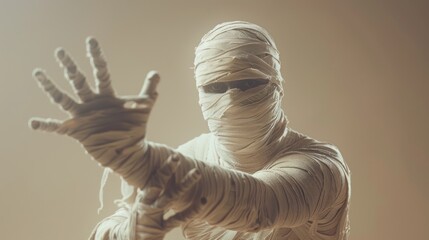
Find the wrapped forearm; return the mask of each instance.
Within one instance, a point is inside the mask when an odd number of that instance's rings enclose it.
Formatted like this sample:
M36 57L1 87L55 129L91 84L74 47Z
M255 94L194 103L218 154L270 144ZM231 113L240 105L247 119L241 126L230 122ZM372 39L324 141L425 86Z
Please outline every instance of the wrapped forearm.
M196 167L201 172L202 178L195 188L173 206L178 209L190 208L197 212L196 217L212 225L243 232L252 232L270 228L298 226L309 221L317 222L329 211L339 209L347 198L347 188L346 171L342 170L341 164L323 158L317 159L300 154L296 154L285 157L273 162L270 166L253 174L248 174L237 170L233 170L210 164L183 156L177 174L184 168Z
M151 174L159 168L174 151L174 150L165 145L155 143L146 141L142 141L129 147L123 147L119 152L115 146L102 148L103 151L90 153L102 166L107 167L111 169L118 174L129 184L137 188L143 189L149 181Z
M182 178L190 169L197 168L201 173L202 179L194 188L173 204L173 209L182 210L186 209L197 212L194 218L200 218L212 225L220 226L228 229L246 232L281 226L296 226L311 220L316 220L320 214L337 200L341 198L345 201L347 193L346 188L345 171L341 171L341 166L327 159L321 165L322 158L317 160L303 155L290 156L276 161L265 169L252 174L248 174L240 171L228 169L191 158L180 154L181 161L175 174L177 178ZM164 145L146 141L146 145L135 148L136 152L127 152L132 148L122 151L128 155L117 158L123 161L112 161L108 166L121 175L131 185L141 187L145 186L150 180L149 174L156 170L168 156L176 151Z
M204 204L199 212L197 217L205 220L211 225L220 226L232 230L247 232L252 232L271 227L277 222L279 213L281 214L279 206L277 202L275 193L272 188L261 180L243 172L231 170L215 166L202 166L201 170L204 177L200 186L200 204Z
M198 215L194 216L207 222L211 225L220 226L228 229L247 232L251 232L274 226L279 220L279 215L283 214L280 210L276 195L271 186L265 183L260 179L240 171L232 170L209 164L200 161L196 161L189 159L181 162L194 162L201 173L203 177L194 190L175 206L179 208L185 207L186 203L192 203L192 207L196 209ZM184 167L185 163L180 165Z
M317 222L325 217L328 212L334 213L343 207L348 195L347 187L346 172L342 170L340 164L332 163L328 160L318 160L302 155L295 154L275 161L269 168L250 174L211 165L196 161L198 167L203 177L190 198L183 201L193 201L192 207L199 208L196 217L211 225L242 232L253 232L268 229L284 227L292 228L310 222L313 228L317 226ZM325 223L323 228L332 228L330 220Z

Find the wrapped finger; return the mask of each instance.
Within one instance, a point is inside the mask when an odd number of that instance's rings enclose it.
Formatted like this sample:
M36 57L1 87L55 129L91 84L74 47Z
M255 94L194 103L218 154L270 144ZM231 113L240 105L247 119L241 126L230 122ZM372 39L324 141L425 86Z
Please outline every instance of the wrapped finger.
M190 170L181 182L179 186L178 194L179 196L180 197L196 184L201 178L201 174L199 170L195 168L191 170Z
M62 128L62 121L54 119L47 119L35 118L31 118L29 122L29 126L34 130L40 130L48 132L55 132L61 134L65 134L66 132L64 128Z
M157 170L156 175L157 181L161 188L165 189L166 186L168 181L172 178L176 171L179 164L180 159L177 154L172 154L174 155L170 155L166 162Z
M163 223L164 230L168 230L167 231L177 227L191 219L195 217L198 212L198 207L194 205L183 211L176 213L168 218L169 219L164 220L164 225Z
M114 91L111 84L110 75L107 68L107 63L98 42L95 38L89 37L87 40L87 53L93 67L93 71L98 91L102 95L114 95Z
M181 181L176 188L176 190L169 194L165 194L160 197L154 204L154 207L163 209L164 208L173 201L174 201L181 198L188 191L201 179L201 175L200 171L196 169L191 169Z
M36 79L39 83L40 86L48 93L52 100L54 102L58 104L62 107L62 109L71 113L72 114L76 112L78 105L74 100L65 93L58 89L55 85L42 70L38 69L36 69L33 74Z
M138 197L137 195L138 202L144 205L151 205L159 196L162 190L161 188L157 187L149 187L139 192ZM142 207L142 205L139 206Z
M155 71L150 71L146 76L143 86L139 95L142 96L148 96L153 99L156 99L157 95L157 93L156 88L160 80L160 78L159 74Z
M152 177L153 181L151 185L147 187L143 190L138 193L137 198L138 202L148 206L154 203L159 197L162 191L165 190L167 183L173 176L176 171L179 161L179 157L175 154L170 156L164 164L156 171Z
M69 55L63 49L59 48L56 52L56 56L62 67L64 67L64 72L66 77L72 84L76 93L80 98L84 102L89 100L93 98L94 94L87 82L85 77L78 69L76 65Z

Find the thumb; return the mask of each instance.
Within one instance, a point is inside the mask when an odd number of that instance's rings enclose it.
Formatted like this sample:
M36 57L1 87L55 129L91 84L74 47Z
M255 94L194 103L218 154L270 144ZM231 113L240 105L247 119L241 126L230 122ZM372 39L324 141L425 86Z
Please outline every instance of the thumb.
M149 71L145 79L141 90L139 94L139 96L145 96L143 95L149 96L149 97L154 99L156 98L158 93L157 94L156 88L160 80L160 76L159 76L158 72L151 70L153 71Z

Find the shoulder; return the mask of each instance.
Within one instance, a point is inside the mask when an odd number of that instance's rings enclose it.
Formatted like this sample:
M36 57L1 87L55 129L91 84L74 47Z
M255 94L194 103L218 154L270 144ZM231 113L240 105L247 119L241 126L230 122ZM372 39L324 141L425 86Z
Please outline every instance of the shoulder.
M283 179L280 184L292 181L292 182L311 183L315 186L322 186L330 191L334 191L342 195L340 200L344 200L350 187L350 172L338 148L332 144L318 141L293 131L290 137L295 139L289 139L289 144L284 146L284 151L272 162L263 170L258 173L258 176L265 176L264 180Z
M179 146L176 150L182 154L196 159L196 155L200 155L201 152L205 152L208 147L210 142L212 138L212 134L208 133L204 133L198 136Z
M338 147L336 145L326 142L319 141L291 129L289 129L287 136L283 142L282 150L279 153L275 159L268 167L269 169L278 168L287 168L291 167L298 168L308 167L313 168L319 168L323 165L329 168L337 168L348 173L349 170Z

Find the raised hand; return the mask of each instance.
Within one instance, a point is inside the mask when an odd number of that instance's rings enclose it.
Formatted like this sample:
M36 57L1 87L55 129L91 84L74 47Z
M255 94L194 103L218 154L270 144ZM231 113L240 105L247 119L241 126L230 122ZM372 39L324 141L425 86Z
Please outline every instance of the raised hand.
M200 180L201 175L197 169L193 169L188 172L183 179L176 182L175 174L180 158L176 155L171 155L165 163L155 172L151 178L151 184L137 195L136 200L131 213L130 222L130 240L156 240L163 239L166 233L194 216L197 212L197 207L195 206L181 212L175 214L166 219L163 218L171 205L189 191Z
M68 135L78 140L91 155L105 167L120 153L126 148L134 146L145 137L147 120L157 96L156 87L160 79L158 74L153 71L149 72L145 80L140 94L136 96L128 96L120 97L116 96L110 80L110 75L107 69L107 64L97 41L93 38L87 38L87 52L91 62L96 82L96 91L92 90L88 84L85 77L79 70L69 55L62 49L58 49L55 55L65 73L80 101L76 101L56 87L43 70L37 68L33 74L35 78L51 98L53 102L58 104L65 111L69 113L70 118L64 121L49 119L32 118L29 124L31 128L44 131Z

